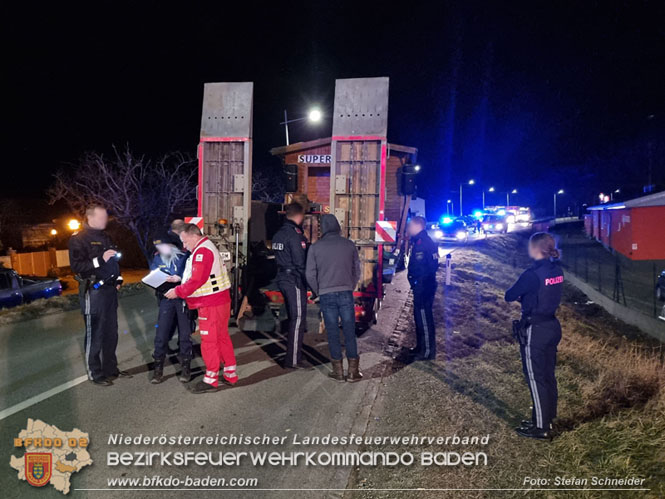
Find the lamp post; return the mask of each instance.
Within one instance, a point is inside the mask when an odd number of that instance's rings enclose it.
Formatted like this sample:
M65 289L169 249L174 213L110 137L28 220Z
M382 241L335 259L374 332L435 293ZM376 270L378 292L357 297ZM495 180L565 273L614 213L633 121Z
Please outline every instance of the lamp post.
M460 183L459 188L460 208L460 216L463 216L463 192L462 194L463 186L465 184ZM475 181L472 179L468 181L468 185L474 185Z
M506 194L506 206L510 206L510 194L517 194L517 189L513 189L512 191L507 191Z
M553 202L554 212L554 218L556 221L557 211L557 195L565 194L563 189L560 189L560 190L554 193L553 199L554 203Z
M285 131L286 145L290 145L289 137L289 133L288 124L291 123L307 120L312 123L316 123L320 122L323 116L320 110L315 108L308 112L307 116L293 119L289 120L286 109L284 112L284 121L279 124L286 126L285 127Z
M482 193L482 203L483 211L485 208L485 190L483 190ZM494 187L490 187L488 190L488 192L494 192L495 190L495 188Z
M454 211L454 204L452 200L448 198L447 203L447 215L450 215L452 211L453 213Z

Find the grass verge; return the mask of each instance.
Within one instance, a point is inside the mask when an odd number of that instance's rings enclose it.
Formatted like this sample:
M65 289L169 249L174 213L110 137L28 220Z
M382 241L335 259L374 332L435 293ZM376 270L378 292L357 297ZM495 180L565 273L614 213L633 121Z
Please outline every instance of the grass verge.
M402 447L368 448L364 450L407 451L417 454L422 451L485 451L489 457L488 466L458 467L433 466L361 467L353 471L350 487L363 489L428 488L532 488L526 477L548 480L544 488L556 487L555 477L588 479L590 488L592 478L642 477L648 492L630 493L631 497L665 497L665 377L663 345L607 314L576 289L566 285L563 303L558 315L563 329L557 371L559 398L558 436L552 443L522 439L512 430L529 412L530 398L522 374L517 345L510 339L509 321L518 315L518 307L503 303L503 292L528 264L525 254L526 236L514 234L499 238L492 238L454 253L453 286L438 290L434 312L437 325L439 356L435 362L404 363L397 359L390 376L386 377L368 429L368 435L490 435L490 444L485 447ZM538 497L624 497L625 491L540 491ZM525 494L519 491L456 491L453 497L517 497ZM368 490L354 493L352 497L384 497L395 494ZM441 492L400 492L400 497L442 496ZM406 343L414 343L412 333Z

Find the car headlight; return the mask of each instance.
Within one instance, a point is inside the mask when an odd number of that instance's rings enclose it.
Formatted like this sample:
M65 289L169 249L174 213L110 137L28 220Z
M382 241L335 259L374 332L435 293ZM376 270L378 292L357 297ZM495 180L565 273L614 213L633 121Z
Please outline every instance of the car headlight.
M441 230L437 230L436 232L435 230L435 238L439 239L443 237L443 232Z
M467 236L466 232L464 231L458 231L456 234L456 238L459 240L464 240Z
M490 225L488 224L483 224L483 228L486 229L490 228Z
M498 230L502 230L503 228L503 224L499 223L497 224L496 225L496 229Z

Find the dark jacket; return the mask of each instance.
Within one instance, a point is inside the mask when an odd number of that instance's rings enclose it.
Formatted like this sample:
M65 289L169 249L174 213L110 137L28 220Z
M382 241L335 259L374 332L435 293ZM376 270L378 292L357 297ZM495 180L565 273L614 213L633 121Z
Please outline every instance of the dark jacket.
M436 273L439 265L438 256L438 245L434 243L425 229L411 239L411 246L408 267L408 279L414 291L424 291L436 289Z
M272 241L272 249L274 252L278 270L277 275L277 281L283 281L294 282L305 285L305 268L307 244L307 240L304 235L302 228L292 221L287 219L279 230L274 235Z
M110 238L105 231L90 228L86 225L83 229L76 233L70 238L69 247L70 266L74 274L86 279L91 278L95 280L104 280L106 284L111 285L122 279L120 272L119 263L116 258L110 258L106 263L103 259L103 255L106 250L115 248Z
M354 290L360 277L360 263L357 249L354 243L340 235L341 228L336 217L331 214L324 214L321 219L321 227L322 237L309 249L306 266L306 279L313 292L319 295L335 292Z
M561 263L557 260L542 259L535 262L531 267L524 271L513 286L505 292L505 298L506 302L520 301L523 317L530 317L532 324L553 319L560 304L564 278Z
M182 278L187 260L189 256L189 252L185 251L178 257L173 260L170 265L166 264L159 253L154 256L150 266L151 270L159 269L164 272L170 275L176 275ZM156 289L156 295L160 297L169 290L177 286L179 283L166 282Z

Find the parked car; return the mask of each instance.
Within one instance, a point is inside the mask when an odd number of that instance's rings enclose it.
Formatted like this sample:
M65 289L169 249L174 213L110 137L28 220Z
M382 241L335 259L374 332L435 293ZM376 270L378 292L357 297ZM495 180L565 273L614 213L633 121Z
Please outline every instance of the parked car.
M504 216L494 215L487 215L483 218L482 225L482 230L486 233L507 233L508 229L508 224Z
M19 276L13 269L0 269L0 308L7 308L31 302L38 299L47 298L61 295L62 291L62 285L58 279L46 279L30 278Z
M664 301L665 301L665 270L663 270L658 277L656 283L656 288L655 290L656 296L659 300Z

